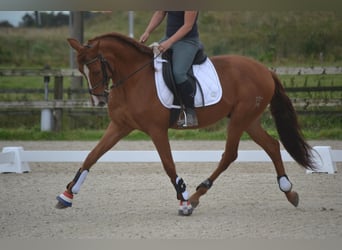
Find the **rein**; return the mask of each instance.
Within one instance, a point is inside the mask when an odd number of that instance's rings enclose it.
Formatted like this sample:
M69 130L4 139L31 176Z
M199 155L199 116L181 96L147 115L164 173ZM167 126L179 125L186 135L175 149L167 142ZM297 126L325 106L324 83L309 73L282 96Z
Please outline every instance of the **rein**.
M111 66L105 58L100 54L94 58L83 64L87 65L91 64L99 60L101 64L101 69L103 77L102 81L98 82L94 87L90 88L89 87L89 92L91 95L98 96L102 96L107 97L109 93L109 90L107 86L110 79L110 78L107 73L106 68L108 68L112 75L114 71ZM118 87L123 84L130 78L132 77L139 72L152 63L161 53L160 53L155 56L151 60L144 64L136 70L131 73L125 77L119 80L112 84L111 89L114 88ZM106 87L103 94L97 94L93 93L93 90L99 87L101 84L106 86Z
M140 67L136 70L131 73L122 79L118 80L117 82L112 84L111 88L115 88L121 85L126 81L137 73L144 69L146 67L150 64L154 62L153 61L162 53L160 53L158 54L152 58L153 59L149 61Z

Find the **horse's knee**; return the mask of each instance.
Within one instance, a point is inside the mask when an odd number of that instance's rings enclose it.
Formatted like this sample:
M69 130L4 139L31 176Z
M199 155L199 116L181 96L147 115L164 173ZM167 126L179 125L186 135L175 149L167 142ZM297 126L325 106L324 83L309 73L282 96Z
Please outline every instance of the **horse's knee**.
M222 171L226 170L229 166L230 164L236 160L238 156L238 152L237 151L235 152L226 152L222 154L222 156L221 160L220 165L222 169Z

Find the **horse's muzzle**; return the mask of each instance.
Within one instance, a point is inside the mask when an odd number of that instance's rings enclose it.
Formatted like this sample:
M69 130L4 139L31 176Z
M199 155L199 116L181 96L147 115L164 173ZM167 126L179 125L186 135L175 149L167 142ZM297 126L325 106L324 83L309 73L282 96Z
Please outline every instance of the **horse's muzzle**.
M100 107L101 107L105 106L108 102L108 95L103 95L105 96L102 96L98 98L98 102L97 106Z
M103 107L108 103L104 101L100 101L97 106L99 107Z
M92 96L93 106L98 107L104 107L108 102L108 95L102 96L93 96L95 95Z

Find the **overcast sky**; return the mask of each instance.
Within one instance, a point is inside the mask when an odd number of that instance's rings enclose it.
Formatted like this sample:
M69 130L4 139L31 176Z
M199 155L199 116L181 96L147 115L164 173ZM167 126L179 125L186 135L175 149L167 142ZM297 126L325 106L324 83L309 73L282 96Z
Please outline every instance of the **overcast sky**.
M27 13L33 14L31 13L34 11L0 11L0 22L4 21L8 21L10 23L15 26L18 26L21 21L22 21L22 17ZM67 11L63 11L61 12L68 13Z
M15 26L18 26L19 22L23 21L22 20L22 18L27 12L31 13L33 12L25 11L0 11L0 22L4 21L8 21L10 23Z

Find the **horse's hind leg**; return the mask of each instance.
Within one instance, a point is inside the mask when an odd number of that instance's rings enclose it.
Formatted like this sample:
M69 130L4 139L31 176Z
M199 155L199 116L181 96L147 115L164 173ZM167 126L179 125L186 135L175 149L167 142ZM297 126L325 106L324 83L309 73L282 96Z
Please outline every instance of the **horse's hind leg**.
M254 121L251 125L246 131L255 142L262 147L269 156L274 164L277 176L279 187L285 194L290 203L294 205L294 206L298 206L299 199L297 192L291 191L292 185L287 176L285 170L281 157L280 150L280 145L278 141L270 136L265 130L261 127L259 119Z

